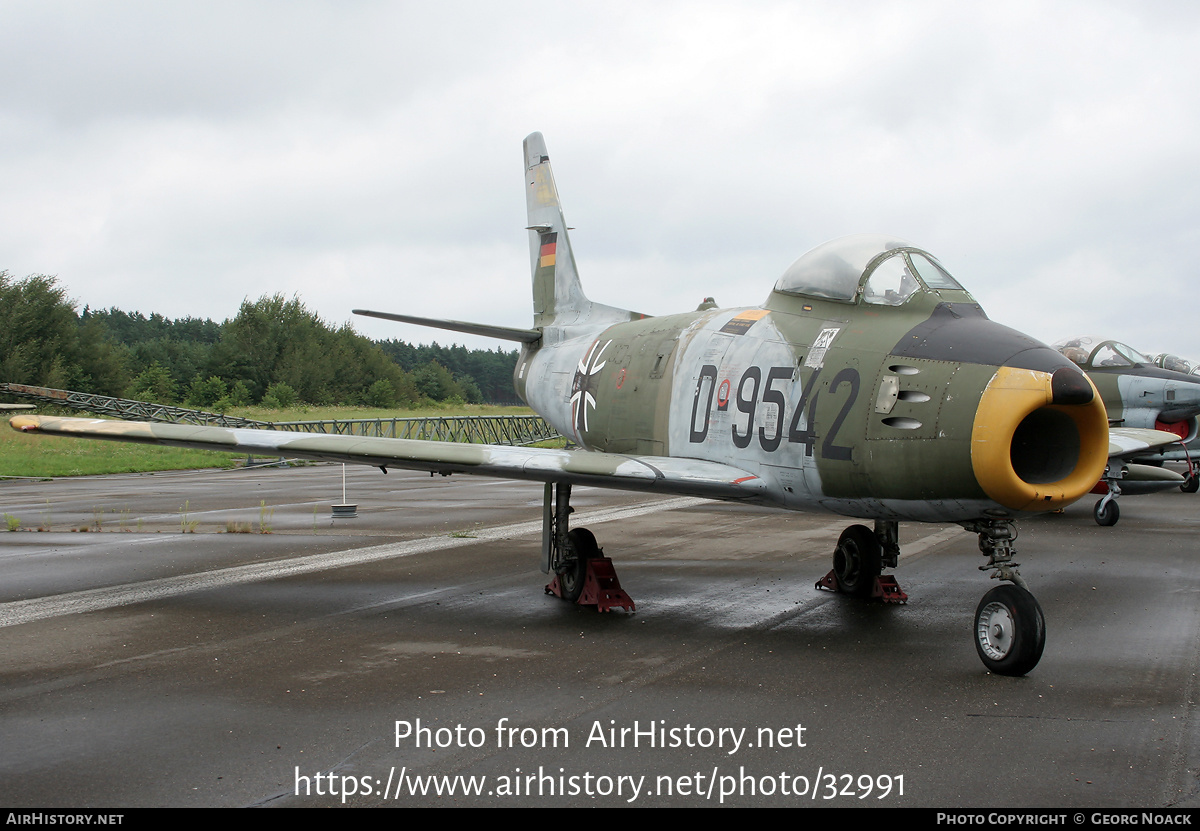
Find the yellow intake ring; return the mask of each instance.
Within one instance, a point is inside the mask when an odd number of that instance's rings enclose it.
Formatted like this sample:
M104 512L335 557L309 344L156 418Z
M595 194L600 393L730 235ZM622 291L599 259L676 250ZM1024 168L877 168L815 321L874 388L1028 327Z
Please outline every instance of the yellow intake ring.
M1108 457L1108 424L1106 410L1093 384L1084 374L1072 369L1061 369L1054 373L1000 366L983 393L973 422L971 450L972 466L977 481L989 497L1003 507L1015 511L1047 511L1066 506L1091 491L1104 472ZM1052 379L1057 375L1075 385L1068 395L1060 389L1057 402ZM1092 390L1089 396L1083 382Z

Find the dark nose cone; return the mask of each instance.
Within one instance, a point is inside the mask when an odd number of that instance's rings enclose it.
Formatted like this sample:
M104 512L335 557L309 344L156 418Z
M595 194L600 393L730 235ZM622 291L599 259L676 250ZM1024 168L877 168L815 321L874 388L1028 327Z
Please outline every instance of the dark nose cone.
M1074 368L1073 364L1055 350L1031 337L1001 324L989 320L977 304L961 303L940 303L928 318L905 334L892 350L892 354L908 357L1019 368L1051 373L1061 368Z
M1051 380L1052 404L1057 405L1083 405L1091 403L1094 394L1092 385L1088 381L1085 375L1078 370L1068 367L1064 367L1054 371Z

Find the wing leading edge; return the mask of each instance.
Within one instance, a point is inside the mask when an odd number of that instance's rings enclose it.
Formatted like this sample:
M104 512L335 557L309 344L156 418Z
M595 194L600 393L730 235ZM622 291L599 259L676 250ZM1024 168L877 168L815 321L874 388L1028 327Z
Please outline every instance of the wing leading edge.
M268 430L41 416L16 416L9 423L17 431L265 455L279 455L310 459L429 471L443 474L458 473L544 482L558 482L731 500L760 500L766 493L765 481L752 473L724 464L691 459L650 456L632 456L595 452L339 435L318 435Z
M1109 459L1127 459L1148 454L1179 442L1180 437L1175 434L1163 431L1144 428L1109 427Z

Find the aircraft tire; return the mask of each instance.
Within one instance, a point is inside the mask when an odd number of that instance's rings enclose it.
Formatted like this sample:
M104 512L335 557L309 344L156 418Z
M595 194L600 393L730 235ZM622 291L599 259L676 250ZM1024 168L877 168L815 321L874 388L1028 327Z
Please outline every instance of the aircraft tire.
M1194 474L1187 477L1184 482L1180 486L1180 490L1185 493L1196 493L1200 488L1200 474Z
M994 673L1011 676L1023 676L1035 667L1041 658L1045 644L1045 620L1040 606L1031 593L1017 585L1005 584L988 591L978 604L975 615L975 636L977 651L985 666Z
M1108 527L1115 525L1119 521L1120 513L1118 503L1114 500L1110 500L1106 506L1102 498L1096 504L1093 511L1093 515L1095 520L1098 525Z
M833 559L833 567L840 591L853 596L864 597L869 595L876 579L882 570L882 549L873 531L862 525L852 525L845 529L841 535Z
M572 602L577 601L582 593L586 579L588 560L599 556L600 550L594 534L585 527L569 530L567 537L575 558L568 562L566 569L559 575L560 587L563 599Z

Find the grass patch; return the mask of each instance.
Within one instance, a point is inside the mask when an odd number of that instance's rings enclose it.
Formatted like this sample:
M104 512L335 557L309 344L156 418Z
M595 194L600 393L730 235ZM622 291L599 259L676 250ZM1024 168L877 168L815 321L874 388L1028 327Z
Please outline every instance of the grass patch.
M247 453L229 453L109 441L90 440L22 433L13 430L0 422L0 477L56 478L60 477L210 468L232 468L245 461ZM462 405L454 407L429 407L408 411L345 407L298 406L283 411L251 406L228 414L266 421L307 421L325 419L361 419L472 415L520 415L533 413L529 408L482 405ZM63 412L62 415L81 416L79 412Z
M61 437L19 433L6 427L0 430L0 476L46 478L72 476L207 468L229 468L245 458L244 454L237 455L179 448L130 444L108 441L93 441Z

